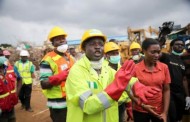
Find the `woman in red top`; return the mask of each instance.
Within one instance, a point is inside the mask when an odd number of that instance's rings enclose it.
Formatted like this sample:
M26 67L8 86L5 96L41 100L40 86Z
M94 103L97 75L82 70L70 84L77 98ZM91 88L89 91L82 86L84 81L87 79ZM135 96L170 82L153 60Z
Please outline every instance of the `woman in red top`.
M144 40L142 44L142 49L145 55L144 60L136 64L135 76L139 79L140 82L147 86L152 86L156 87L162 91L155 95L151 98L148 98L148 103L134 104L133 110L134 122L150 122L150 120L153 122L166 122L170 96L170 87L169 89L170 78L169 71L167 65L164 64L158 61L160 53L160 48L159 44L156 40L152 39L148 39Z

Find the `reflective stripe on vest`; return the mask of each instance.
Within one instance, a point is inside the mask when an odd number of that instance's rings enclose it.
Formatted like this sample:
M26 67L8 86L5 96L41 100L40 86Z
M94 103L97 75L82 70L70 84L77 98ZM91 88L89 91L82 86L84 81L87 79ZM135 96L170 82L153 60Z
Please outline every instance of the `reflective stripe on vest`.
M52 70L54 75L55 75L66 69L71 68L71 67L74 63L74 61L70 56L69 54L66 54L66 57L69 59L67 60L61 56L57 54L53 51L49 53L41 60L44 61L48 62ZM50 89L43 90L44 95L48 98L53 98L51 99L57 98L61 98L66 97L65 88L65 81L63 81L60 85L56 86L54 86Z
M100 93L98 94L97 95L97 96L102 103L104 107L104 109L106 109L110 107L111 105L108 99L104 93Z
M67 106L66 101L57 102L55 101L48 101L47 104L48 107L51 108L66 108Z
M22 82L25 84L31 84L32 82L32 78L30 70L32 65L32 64L29 60L24 66L23 63L21 63L17 61L16 63L16 67L17 67L20 74L22 78Z
M4 98L8 96L10 93L8 91L7 93L0 95L0 98Z
M9 95L11 94L8 92L7 93L0 95L0 98L4 98L8 96ZM12 93L16 93L16 90L15 89L10 92Z
M13 70L8 70L7 73L11 73L15 71Z
M92 91L90 90L85 92L79 96L79 104L81 108L82 109L83 109L86 99L88 99L88 97L92 95Z

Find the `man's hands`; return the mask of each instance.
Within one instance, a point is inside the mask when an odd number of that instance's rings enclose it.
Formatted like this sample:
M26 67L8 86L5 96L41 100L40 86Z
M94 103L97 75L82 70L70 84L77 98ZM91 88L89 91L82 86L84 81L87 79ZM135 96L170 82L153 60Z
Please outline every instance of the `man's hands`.
M49 83L52 85L57 85L61 84L62 81L65 81L68 75L69 71L67 70L65 70L56 75L51 76L47 79L49 79Z
M152 97L159 92L161 91L157 88L149 86L146 86L139 82L137 82L133 85L132 89L134 96L138 97L139 98L145 103L149 102L147 101L147 97ZM138 104L140 104L139 102Z

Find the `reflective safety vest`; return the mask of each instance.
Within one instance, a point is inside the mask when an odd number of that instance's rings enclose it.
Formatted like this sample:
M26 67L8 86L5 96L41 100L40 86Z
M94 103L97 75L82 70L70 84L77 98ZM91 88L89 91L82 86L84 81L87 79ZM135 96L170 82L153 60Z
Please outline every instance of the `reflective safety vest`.
M7 71L6 69L6 74L4 75L0 75L0 108L1 108L3 112L8 112L12 110L14 106L18 103L18 98L16 92L16 74L15 76L13 68L12 66L8 66Z
M17 66L18 72L19 72L21 77L22 77L22 83L25 84L32 84L32 73L30 72L32 65L33 65L31 61L27 61L27 62L23 64L22 62L18 61L15 63L16 68Z
M53 75L55 75L66 69L70 69L73 64L74 64L74 60L70 55L66 53L66 56L68 60L67 60L60 55L59 55L53 51L51 52L50 52L41 60L47 62L48 62L50 66L53 73ZM43 90L44 95L48 98L51 99L62 98L66 98L65 87L65 81L63 81L60 85L54 86L50 89L47 89Z
M85 55L81 59L76 62L70 70L66 83L67 103L67 122L117 122L119 121L118 114L118 102L117 102L110 98L110 96L103 90L114 80L114 76L115 72L112 68L108 66L106 62L103 62L101 72L102 73L98 75L96 71L91 67L90 62Z

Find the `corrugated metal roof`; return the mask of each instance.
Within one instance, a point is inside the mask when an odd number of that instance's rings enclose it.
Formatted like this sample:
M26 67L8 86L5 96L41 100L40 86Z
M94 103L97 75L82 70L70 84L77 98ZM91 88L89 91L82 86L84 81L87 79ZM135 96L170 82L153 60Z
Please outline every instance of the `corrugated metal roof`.
M128 36L110 36L106 39L108 40L112 39L116 39L117 41L128 40ZM67 41L68 45L79 45L80 43L80 39L75 39L77 40L69 40Z

